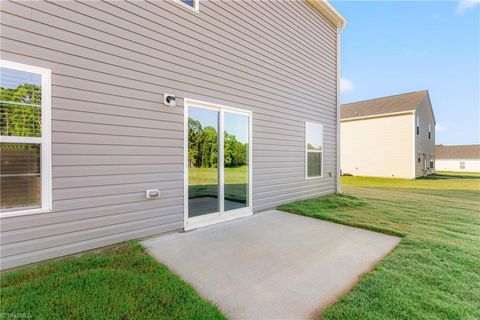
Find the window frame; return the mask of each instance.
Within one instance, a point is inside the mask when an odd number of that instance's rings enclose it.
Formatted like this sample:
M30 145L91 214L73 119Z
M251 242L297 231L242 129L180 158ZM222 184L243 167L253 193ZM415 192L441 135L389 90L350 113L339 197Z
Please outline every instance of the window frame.
M41 189L41 208L23 209L12 208L5 212L0 212L0 218L50 212L52 211L52 181L51 148L51 70L30 65L0 59L0 67L12 69L20 71L38 74L41 76L41 131L41 137L0 136L0 143L27 143L40 144L40 167Z
M324 126L321 124L313 122L306 121L305 124L305 178L306 180L317 179L322 179L324 176ZM308 147L307 132L309 123L311 125L319 126L321 129L322 134L321 145L321 151L319 150L309 150ZM308 176L308 154L311 153L320 153L321 155L321 172L319 176Z
M175 2L186 8L190 9L188 10L193 10L194 12L199 13L199 8L200 0L193 0L194 4L194 6L193 7L188 5L181 0L174 0L174 2Z

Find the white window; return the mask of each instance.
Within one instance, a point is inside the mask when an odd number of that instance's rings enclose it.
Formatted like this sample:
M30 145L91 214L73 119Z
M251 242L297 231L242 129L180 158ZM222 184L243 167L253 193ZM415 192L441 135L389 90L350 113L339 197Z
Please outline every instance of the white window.
M465 162L463 161L459 163L459 168L462 170L466 169L465 168Z
M1 187L0 208L1 216L6 216L51 211L51 134L50 130L51 80L51 74L50 70L3 60L0 60L0 183Z
M428 127L428 138L431 139L431 124L429 124Z
M416 134L419 135L420 123L418 115L416 118Z
M199 10L199 4L200 0L175 0L178 2L189 8L194 10L198 12Z
M319 124L314 123L306 122L306 152L305 156L306 160L306 178L319 178L323 177L323 126Z

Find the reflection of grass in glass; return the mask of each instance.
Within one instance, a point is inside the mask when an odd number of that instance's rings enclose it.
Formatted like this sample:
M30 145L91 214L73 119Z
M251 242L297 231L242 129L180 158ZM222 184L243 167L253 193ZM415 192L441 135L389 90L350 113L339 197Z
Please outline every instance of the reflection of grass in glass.
M218 179L217 174L217 168L189 168L189 198L194 198L208 196L217 197ZM224 172L225 178L225 198L234 201L245 201L246 197L248 178L248 166L241 166L243 167L225 168Z

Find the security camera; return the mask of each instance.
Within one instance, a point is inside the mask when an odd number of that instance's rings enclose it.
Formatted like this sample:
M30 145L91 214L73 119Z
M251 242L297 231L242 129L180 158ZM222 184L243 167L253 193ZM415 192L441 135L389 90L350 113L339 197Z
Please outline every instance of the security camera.
M171 94L164 94L164 104L171 107L175 107L176 105L176 99L175 95Z

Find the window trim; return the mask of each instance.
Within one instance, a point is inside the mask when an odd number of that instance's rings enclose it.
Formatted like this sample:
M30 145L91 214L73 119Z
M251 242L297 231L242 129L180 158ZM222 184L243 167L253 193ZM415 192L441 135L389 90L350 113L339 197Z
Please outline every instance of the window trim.
M322 179L324 176L324 139L323 132L324 134L324 129L323 125L318 123L307 121L305 123L305 175L305 179L307 180L318 179ZM307 131L308 124L316 125L321 127L322 135L322 149L321 151L317 150L308 150ZM308 153L321 153L321 174L318 176L308 176Z
M182 1L180 0L174 0L174 2L179 4L185 8L189 8L187 9L192 10L196 13L199 13L199 8L200 0L193 0L194 3L194 7L190 6L186 4Z
M10 211L4 212L0 212L0 218L50 212L52 211L52 176L51 153L51 70L1 59L0 60L0 67L4 67L21 71L39 74L41 75L41 84L42 88L41 97L42 101L41 106L42 125L41 130L41 137L27 137L5 136L0 136L0 142L13 143L28 143L41 144L40 166L41 184L41 207L32 209L18 210L14 208Z

